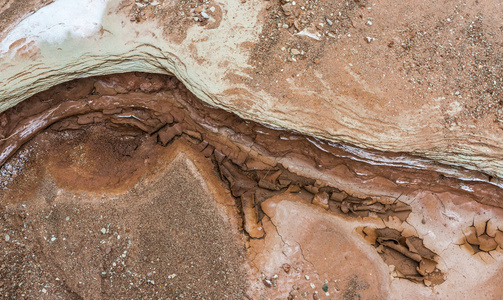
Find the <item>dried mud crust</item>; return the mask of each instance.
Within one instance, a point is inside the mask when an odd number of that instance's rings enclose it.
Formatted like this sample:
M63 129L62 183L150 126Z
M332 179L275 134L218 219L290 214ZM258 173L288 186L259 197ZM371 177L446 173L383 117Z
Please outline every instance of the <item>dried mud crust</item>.
M445 117L442 126L447 129L460 125L465 122L476 123L484 120L488 126L500 127L503 114L503 78L502 69L503 55L501 44L503 33L500 2L494 1L452 1L448 3L442 1L414 4L406 2L354 0L348 1L328 1L283 0L270 2L261 33L250 57L250 62L254 67L250 84L288 98L288 81L304 73L330 76L329 70L337 70L340 74L334 77L340 84L339 91L343 94L355 92L346 88L347 80L342 73L346 72L342 67L349 68L366 86L375 92L374 98L366 100L360 94L359 101L367 101L367 106L386 110L393 116L399 116L401 111L416 110L426 105L440 105ZM314 80L310 86L316 85Z
M51 206L51 199L59 196L54 186L64 187L86 197L97 192L125 193L132 190L140 199L137 183L149 181L142 175L158 166L157 154L181 141L213 165L213 173L228 190L233 199L227 206L236 208L242 234L248 241L263 239L266 234L263 223L270 219L262 208L264 202L279 194L294 195L302 202L320 208L327 214L351 220L378 220L379 225L361 228L360 234L381 253L385 262L395 266L392 275L428 285L442 284L445 275L437 267L437 255L423 245L416 231L407 221L412 208L398 199L401 193L421 188L458 194L483 202L486 197L499 195L500 191L493 186L483 182L463 183L474 189L471 193L460 187L458 178L448 178L432 170L414 170L398 167L383 167L356 161L354 156L333 145L288 131L269 128L239 118L227 112L210 107L197 100L174 77L136 73L111 75L69 82L37 95L0 115L2 126L1 157L12 157L0 168L0 174L6 183L1 188L3 213L8 213L10 208L24 213L22 200L41 193L39 200ZM164 203L152 201L156 208L149 208L134 221L145 244L163 234L154 220L170 218L161 214ZM61 293L95 294L99 291L110 295L111 274L105 269L97 279L79 287L80 280L69 279L71 286L64 287L57 283L53 285ZM52 238L46 235L32 244L21 242L20 235L27 221L18 221L19 229L5 228L4 241L9 242L16 235L16 243L10 243L4 259L16 261L22 258L11 257L15 248L38 248ZM122 224L112 233L117 240L133 230L119 220L128 208L127 204L106 212L109 217ZM387 194L397 193L397 198L365 195L362 191L350 187L363 182L371 189L385 187ZM343 178L352 185L329 183L309 176L305 170L310 168L323 172L329 178ZM45 161L52 178L48 182L37 180L46 175L36 168L37 160ZM81 266L95 271L118 263L105 259L102 264ZM6 293L22 293L27 291L12 284L6 276ZM96 203L86 207L88 214L96 217L104 208ZM161 290L151 288L137 290L140 295L153 295ZM106 234L111 233L107 226L90 229L96 238L104 228ZM42 209L38 207L38 216L52 218L48 213L52 208ZM8 267L10 273L22 272L22 266L14 264ZM414 184L399 185L408 175L414 178ZM155 232L139 230L141 226L149 226ZM18 217L7 214L9 225ZM183 250L173 250L172 256L182 255ZM49 273L44 273L37 280L43 282ZM144 278L139 283L148 285L150 279ZM91 285L97 280L101 283L101 288ZM165 274L164 280L168 282L173 276ZM175 290L162 290L166 293L179 293ZM27 142L15 156L13 152ZM34 283L39 294L42 286ZM172 187L171 194L176 184L163 184ZM144 266L137 259L138 269ZM106 247L102 250L108 255L110 251ZM56 213L58 220L62 218L61 213ZM493 205L501 205L496 198ZM230 259L237 262L239 255ZM20 265L32 265L24 261ZM214 291L220 295L227 292ZM123 283L118 277L119 287Z

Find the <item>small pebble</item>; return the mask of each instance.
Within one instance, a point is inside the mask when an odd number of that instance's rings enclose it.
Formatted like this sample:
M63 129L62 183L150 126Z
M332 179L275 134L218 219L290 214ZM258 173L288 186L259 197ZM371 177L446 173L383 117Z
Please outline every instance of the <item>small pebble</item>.
M10 240L10 236L7 234L6 234L4 240L5 238L6 243L7 242Z
M309 280L311 278L307 275L304 276L306 280Z
M289 273L290 272L291 266L287 263L286 263L282 265L282 267L285 273Z
M272 285L273 285L271 281L267 279L264 279L263 282L266 287L272 287Z
M101 231L102 234L106 234L106 228L102 228Z

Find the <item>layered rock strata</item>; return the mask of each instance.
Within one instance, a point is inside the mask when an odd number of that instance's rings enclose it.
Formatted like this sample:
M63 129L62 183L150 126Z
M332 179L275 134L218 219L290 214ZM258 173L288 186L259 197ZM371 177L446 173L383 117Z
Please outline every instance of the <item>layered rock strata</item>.
M53 1L8 2L1 7L0 78L0 111L5 110L54 85L76 78L129 71L175 74L192 93L205 102L232 112L245 119L293 130L334 142L351 144L360 148L411 154L486 173L502 179L501 120L501 52L497 45L502 38L499 1L463 1L426 3L385 1L296 1L296 5L288 1L175 1L59 0Z

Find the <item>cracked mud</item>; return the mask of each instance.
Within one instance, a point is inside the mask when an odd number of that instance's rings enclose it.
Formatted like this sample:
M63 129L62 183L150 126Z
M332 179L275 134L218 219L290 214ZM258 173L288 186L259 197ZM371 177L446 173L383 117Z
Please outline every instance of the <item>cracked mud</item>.
M457 286L461 295L475 276L480 276L486 286L494 284L502 273L502 191L496 179L478 172L445 166L404 154L364 151L348 145L339 145L278 128L269 128L199 102L175 77L138 73L128 73L81 79L63 84L41 93L0 114L0 188L1 218L0 294L7 298L38 298L47 296L80 299L144 297L258 299L288 298L341 299L388 299L416 295L441 297ZM465 270L474 268L486 274L467 274ZM483 295L497 295L498 289L493 289ZM454 265L461 258L467 263Z

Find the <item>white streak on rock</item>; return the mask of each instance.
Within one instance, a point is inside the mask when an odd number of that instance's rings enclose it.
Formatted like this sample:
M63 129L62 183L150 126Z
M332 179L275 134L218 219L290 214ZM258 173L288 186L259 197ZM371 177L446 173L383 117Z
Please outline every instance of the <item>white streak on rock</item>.
M22 21L8 33L6 37L0 42L0 57L11 50L16 51L21 47L33 41L37 44L41 42L56 43L60 43L69 37L74 38L86 38L93 35L101 29L101 22L108 0L56 0L55 2L42 8ZM12 49L9 49L13 43L24 38L26 40Z

